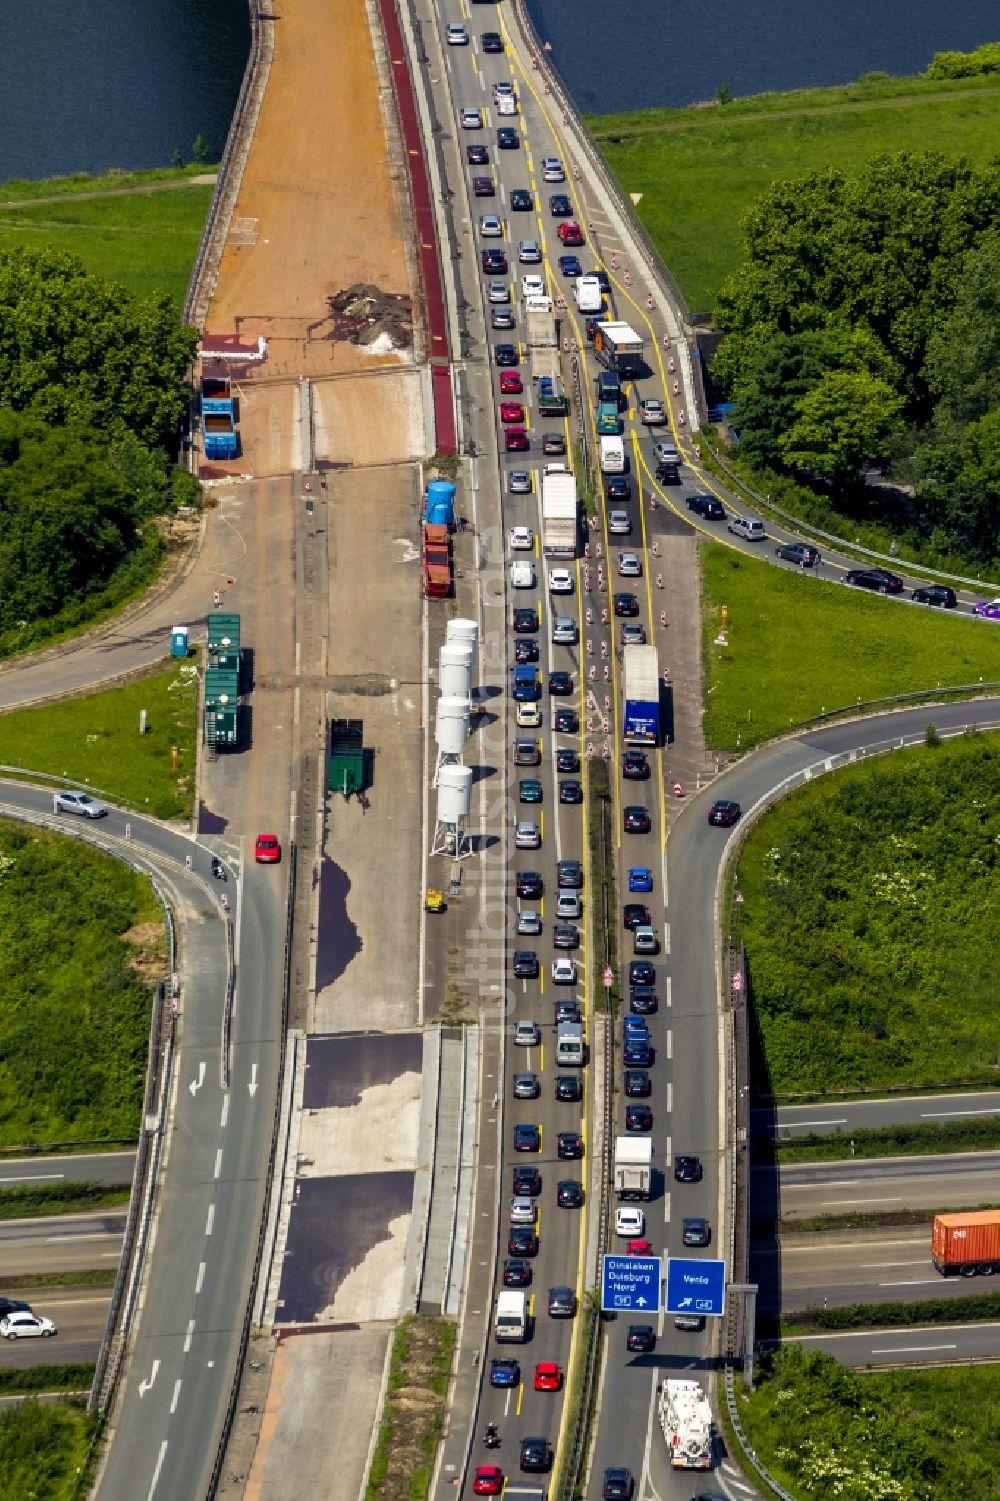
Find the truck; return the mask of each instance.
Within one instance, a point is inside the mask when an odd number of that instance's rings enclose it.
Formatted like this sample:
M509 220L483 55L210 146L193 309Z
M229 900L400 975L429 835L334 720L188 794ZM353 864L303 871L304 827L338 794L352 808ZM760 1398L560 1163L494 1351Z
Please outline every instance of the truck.
M531 378L534 383L544 380L559 380L560 368L558 341L558 326L552 310L550 299L546 299L547 306L540 305L540 299L534 298L526 307L526 334Z
M575 279L573 287L573 294L578 310L582 313L598 313L603 311L603 295L599 279L595 276L580 276Z
M622 436L602 435L599 438L600 464L602 472L606 474L625 473L625 451Z
M940 1275L990 1275L1000 1270L1000 1210L936 1214L932 1227L932 1261Z
M601 400L598 406L596 423L598 435L620 436L623 431L623 425L619 412L617 400Z
M601 370L595 378L595 389L598 402L614 402L617 408L621 406L621 383L617 372L613 370Z
M624 693L623 739L630 744L655 745L660 741L660 691L657 649L654 645L627 644L623 649Z
M435 480L428 484L425 496L424 519L435 525L444 525L451 529L455 527L455 502L456 486L449 481Z
M650 1199L651 1185L652 1144L649 1138L634 1136L621 1136L616 1138L614 1160L614 1186L617 1197L622 1200L646 1200Z
M713 1427L711 1408L707 1397L698 1381L682 1379L667 1379L661 1385L659 1399L659 1421L670 1455L672 1468L708 1470L712 1465Z
M238 679L241 671L241 619L239 614L226 612L212 612L206 616L206 647L208 668L219 668L236 672Z
M206 458L227 460L236 458L238 453L238 440L236 428L235 411L230 379L225 376L205 373L201 381L201 418L203 449Z
M205 674L204 725L205 744L216 750L231 749L237 745L239 729L239 673L231 668L208 667Z
M542 545L544 557L572 558L576 556L579 532L579 510L575 476L563 465L548 465L543 473L541 485L542 511Z
M539 377L537 384L537 404L540 415L544 417L553 416L566 416L569 410L569 402L559 375Z
M594 351L599 363L609 370L613 370L622 378L641 376L647 370L643 354L644 345L641 335L623 321L599 321L596 325L593 344Z
M528 1295L523 1291L504 1289L497 1294L494 1322L494 1336L497 1341L526 1341L528 1333Z
M424 592L428 598L447 598L451 595L452 581L451 540L448 526L425 521L422 525L421 546Z

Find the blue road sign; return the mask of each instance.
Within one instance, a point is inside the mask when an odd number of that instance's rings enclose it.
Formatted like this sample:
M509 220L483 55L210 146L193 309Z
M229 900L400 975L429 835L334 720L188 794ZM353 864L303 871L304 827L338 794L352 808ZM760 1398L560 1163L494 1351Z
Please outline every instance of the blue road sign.
M662 1271L661 1257L605 1254L603 1258L602 1277L602 1311L633 1311L651 1315L659 1312Z
M673 1314L684 1313L720 1317L725 1313L725 1261L717 1260L670 1257L667 1262L667 1278L666 1311Z

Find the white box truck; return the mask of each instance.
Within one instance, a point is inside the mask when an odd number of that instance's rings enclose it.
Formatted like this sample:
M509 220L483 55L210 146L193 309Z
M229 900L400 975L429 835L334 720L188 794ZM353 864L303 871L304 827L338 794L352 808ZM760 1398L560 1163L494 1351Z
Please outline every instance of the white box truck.
M600 282L596 276L581 276L574 279L573 294L578 310L582 313L598 313L603 311L603 297Z
M528 1297L524 1291L504 1289L497 1296L494 1324L494 1335L497 1341L522 1342L528 1338Z
M629 1136L616 1137L614 1163L614 1184L617 1197L622 1200L646 1200L650 1199L652 1144L648 1138Z
M625 454L623 436L601 435L599 439L600 455L600 464L602 472L606 474L616 474L623 473L625 469Z
M541 486L542 512L542 547L544 556L552 558L572 558L576 557L579 529L579 510L575 476L563 466L550 465L543 472Z

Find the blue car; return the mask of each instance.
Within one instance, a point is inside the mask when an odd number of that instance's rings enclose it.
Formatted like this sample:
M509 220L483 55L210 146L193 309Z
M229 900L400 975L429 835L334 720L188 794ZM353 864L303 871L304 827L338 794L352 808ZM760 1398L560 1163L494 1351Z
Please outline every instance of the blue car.
M508 1358L492 1359L490 1373L490 1385L496 1387L517 1387L520 1383L520 1369L517 1360Z
M648 1037L633 1037L626 1037L623 1047L623 1061L626 1068L647 1068L653 1063L653 1053Z
M634 867L629 869L628 876L628 892L648 893L653 891L653 879L651 870L646 867Z
M623 1036L627 1039L648 1039L648 1028L643 1015L626 1014L623 1019Z
M563 255L558 258L558 265L560 273L566 277L579 277L582 273L582 268L578 257L574 255Z

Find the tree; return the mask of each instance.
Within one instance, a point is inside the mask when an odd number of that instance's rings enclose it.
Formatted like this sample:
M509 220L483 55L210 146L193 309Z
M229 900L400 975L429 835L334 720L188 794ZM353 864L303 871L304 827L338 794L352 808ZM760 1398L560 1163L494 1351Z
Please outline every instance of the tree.
M940 397L948 415L958 424L975 421L1000 403L1000 234L985 234L964 257L955 304L946 320L930 335L925 368L929 386Z
M965 553L985 563L995 558L1000 527L1000 407L966 427L959 445L950 447L941 454L944 471L942 477L921 487L921 500L933 508L941 526Z
M840 488L856 479L865 464L884 459L892 434L902 426L903 401L885 381L863 370L841 370L826 371L813 388L796 403L796 420L778 444L787 464L822 475Z
M214 159L214 154L211 145L203 134L199 133L196 137L192 147L192 154L195 162L205 165L211 163Z

